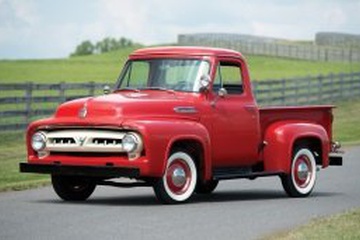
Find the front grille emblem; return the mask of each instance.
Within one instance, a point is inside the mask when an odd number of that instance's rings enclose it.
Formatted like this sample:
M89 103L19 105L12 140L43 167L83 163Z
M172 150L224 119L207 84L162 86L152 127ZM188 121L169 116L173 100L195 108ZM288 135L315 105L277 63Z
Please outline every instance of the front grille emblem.
M86 138L85 136L81 137L78 137L78 140L80 144L80 146L83 146L85 142Z
M79 110L78 114L79 118L85 118L87 115L87 106L85 105Z

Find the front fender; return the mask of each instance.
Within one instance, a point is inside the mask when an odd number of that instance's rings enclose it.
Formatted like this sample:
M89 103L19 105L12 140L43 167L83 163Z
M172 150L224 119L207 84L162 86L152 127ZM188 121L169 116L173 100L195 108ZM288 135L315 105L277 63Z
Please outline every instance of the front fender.
M143 138L145 149L146 158L151 162L151 167L150 171L153 177L160 177L164 174L168 157L170 153L172 144L179 140L194 140L200 143L204 151L204 157L203 161L204 170L203 177L206 179L210 179L211 174L210 139L207 129L201 124L197 122L186 120L160 119L154 120L138 120L126 121L122 124L124 128L134 129L140 133Z
M289 173L290 169L293 152L293 148L295 143L298 139L307 138L315 138L321 141L322 151L323 167L328 166L328 160L329 148L326 146L329 146L329 138L327 133L325 129L321 125L313 123L307 123L289 122L278 122L271 125L267 128L265 134L264 139L266 143L263 154L264 164L265 171L270 172L280 172Z

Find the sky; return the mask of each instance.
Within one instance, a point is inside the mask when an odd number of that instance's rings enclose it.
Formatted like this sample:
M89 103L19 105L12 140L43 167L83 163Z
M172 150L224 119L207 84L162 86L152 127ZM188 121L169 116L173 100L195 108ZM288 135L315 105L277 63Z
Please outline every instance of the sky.
M112 37L116 38L125 37L146 45L152 45L177 42L177 34L192 33L238 33L297 40L313 40L316 32L324 31L331 32L342 32L360 35L360 0L223 0L89 0L0 0L0 59L22 59L61 58L68 57L78 44L85 40L96 42L106 37Z

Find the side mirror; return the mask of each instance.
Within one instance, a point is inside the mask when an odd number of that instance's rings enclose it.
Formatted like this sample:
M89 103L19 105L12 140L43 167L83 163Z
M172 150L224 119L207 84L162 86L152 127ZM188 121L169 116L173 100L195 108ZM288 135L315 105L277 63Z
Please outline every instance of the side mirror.
M211 106L215 108L217 102L220 98L224 98L228 93L226 89L224 88L220 88L217 93L217 95L213 101L211 102Z
M103 92L105 95L109 94L111 90L109 86L107 85L105 85L103 89Z
M218 96L222 98L224 98L228 93L226 89L224 88L220 88L218 92Z

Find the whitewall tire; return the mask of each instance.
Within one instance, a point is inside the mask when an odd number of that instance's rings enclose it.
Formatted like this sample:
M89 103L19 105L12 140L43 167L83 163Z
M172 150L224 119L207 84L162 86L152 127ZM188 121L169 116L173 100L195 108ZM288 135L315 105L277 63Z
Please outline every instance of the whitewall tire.
M313 154L309 149L305 148L299 148L295 153L291 163L290 173L286 175L282 176L282 182L284 189L289 196L294 197L306 197L311 193L314 188L316 180L316 162L315 158Z
M179 203L187 201L193 194L196 186L197 178L197 169L193 159L189 154L184 151L175 151L168 159L165 172L162 178L157 181L154 186L154 190L157 197L161 202L166 203Z

